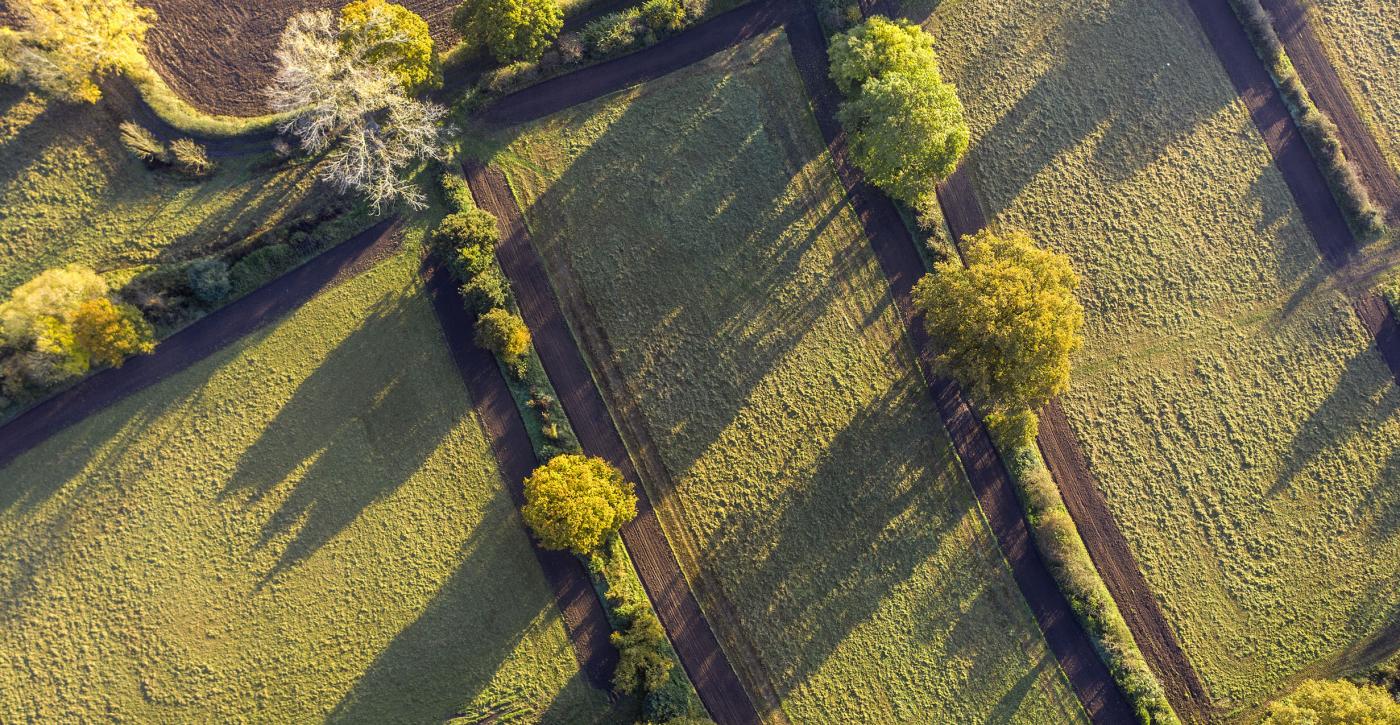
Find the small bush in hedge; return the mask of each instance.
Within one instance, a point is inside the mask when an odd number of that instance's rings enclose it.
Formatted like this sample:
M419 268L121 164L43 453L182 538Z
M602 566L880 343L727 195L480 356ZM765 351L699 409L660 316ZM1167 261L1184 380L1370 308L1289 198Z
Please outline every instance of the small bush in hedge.
M222 260L209 258L197 260L191 263L187 270L188 284L195 298L204 303L209 304L215 303L227 297L231 288L228 264Z
M581 34L582 42L590 55L600 58L624 51L636 44L639 38L639 11L635 8L613 13L597 18L586 25Z
M467 181L461 174L449 169L443 169L440 178L440 185L450 208L457 212L461 212L476 207Z
M432 243L434 251L446 259L451 259L457 250L473 247L481 247L492 251L499 240L499 233L495 218L489 213L474 206L466 210L448 215L440 223L434 233Z
M461 286L460 291L467 309L477 314L481 314L493 309L505 307L508 299L508 286L502 274L494 267L489 267Z
M518 316L502 308L495 308L484 313L477 319L475 340L477 345L493 353L509 365L516 365L529 350L531 335L523 320Z
M642 714L645 721L652 723L668 723L688 716L690 705L689 686L682 669L672 667L664 683L658 688L647 693L643 700Z
M673 32L681 29L687 21L687 11L682 0L647 0L641 5L640 16L647 27L657 32Z
M232 294L239 295L254 289L291 266L295 260L295 255L286 244L272 244L254 251L236 262L230 269L229 275Z

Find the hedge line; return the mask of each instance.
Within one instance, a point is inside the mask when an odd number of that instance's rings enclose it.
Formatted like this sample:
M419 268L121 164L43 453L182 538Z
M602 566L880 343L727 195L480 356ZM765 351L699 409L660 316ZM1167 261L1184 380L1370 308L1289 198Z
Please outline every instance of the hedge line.
M1366 188L1352 165L1347 161L1336 125L1314 104L1291 62L1267 12L1257 0L1230 0L1230 4L1241 22L1258 55L1265 63L1304 139L1318 162L1331 191L1354 232L1363 243L1379 239L1386 231L1384 215L1373 203Z

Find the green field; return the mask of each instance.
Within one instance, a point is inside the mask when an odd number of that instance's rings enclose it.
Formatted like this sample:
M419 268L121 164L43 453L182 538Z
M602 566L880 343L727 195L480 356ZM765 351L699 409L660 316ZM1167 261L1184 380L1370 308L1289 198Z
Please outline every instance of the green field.
M1354 650L1400 618L1400 411L1400 392L1323 265L1269 153L1185 4L1130 3L1123 0L920 2L908 7L935 35L946 72L960 87L974 135L968 163L988 218L1031 229L1041 241L1067 253L1082 277L1081 297L1088 317L1087 342L1074 363L1074 384L1064 403L1112 508L1188 654L1220 707L1228 711L1256 704L1299 675L1328 676L1360 665Z
M221 167L213 177L200 181L188 180L168 171L153 172L129 155L119 141L117 112L105 101L98 105L54 103L10 86L0 86L0 255L0 297L44 269L78 261L101 271L190 258L240 240L255 231L271 227L293 212L312 185L315 167L303 164L275 172L257 169L262 159L217 160Z
M1309 5L1316 10L1310 14L1310 20L1355 106L1386 154L1393 169L1400 174L1400 61L1400 5L1391 0L1309 0Z
M607 713L606 698L583 681L554 603L417 280L417 255L409 251L319 296L286 320L73 427L0 471L0 721L427 722L520 711L549 722L588 723Z
M893 311L883 277L834 174L783 36L775 33L644 86L574 108L508 134L493 160L507 169L555 286L576 284L587 304L567 310L575 327L605 334L627 391L609 401L617 413L635 404L646 435L657 447L638 455L659 460L667 473L645 480L671 540L732 660L762 701L776 697L792 721L911 721L935 713L945 722L1073 722L1081 711L1014 583L955 459Z

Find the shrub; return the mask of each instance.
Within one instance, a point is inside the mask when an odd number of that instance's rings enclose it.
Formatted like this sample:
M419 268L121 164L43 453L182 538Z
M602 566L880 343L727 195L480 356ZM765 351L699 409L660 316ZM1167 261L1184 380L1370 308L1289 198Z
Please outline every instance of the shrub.
M79 307L73 322L73 333L78 343L89 355L92 362L120 367L126 358L136 354L148 354L155 349L154 331L138 310L130 305L118 305L103 297L86 301Z
M467 0L453 13L453 26L466 38L478 41L501 63L523 60L535 61L546 51L563 26L563 15L557 0Z
M682 668L671 667L663 684L647 693L643 700L642 714L645 721L652 723L666 723L690 715L690 686Z
M190 139L181 138L174 141L170 144L170 154L173 165L182 173L192 177L200 177L210 174L214 169L214 163L210 161L203 146Z
M195 298L204 303L209 304L215 303L227 297L231 289L228 264L220 259L207 258L194 261L188 266L187 273L188 284Z
M440 185L450 209L454 212L464 212L475 208L475 203L467 180L456 170L444 167L440 175Z
M508 297L508 285L500 271L492 265L461 286L460 291L467 309L477 314L482 314L493 309L506 307Z
M1065 255L1038 248L1025 231L1013 230L998 234L986 229L965 238L962 248L965 261L954 258L942 261L915 286L915 305L924 315L928 332L943 345L940 360L978 401L989 405L988 426L1016 445L1029 444L1036 435L1034 412L1069 387L1069 357L1082 344L1083 310L1073 294L1079 282Z
M578 33L564 33L558 38L557 46L563 63L575 63L582 59L585 51L585 47L581 38Z
M241 295L256 288L287 269L295 262L295 255L286 244L272 244L253 251L233 264L229 273L231 294Z
M21 400L59 384L83 372L86 368L78 371L63 355L47 353L36 350L21 350L6 356L0 366L0 392L12 400Z
M449 272L459 281L470 281L493 267L495 261L493 252L489 248L478 246L461 248L448 261Z
M545 549L566 549L582 556L590 556L636 515L636 496L619 471L601 458L570 454L555 457L532 472L524 481L526 503L522 508L522 515Z
M540 76L540 68L536 63L522 61L490 70L483 77L481 82L486 91L492 94L503 94L511 92L535 82Z
M125 121L120 124L120 138L123 145L134 157L148 164L155 164L163 162L166 157L166 148L155 136L142 126L131 121Z
M582 42L590 55L597 58L603 58L627 50L637 43L639 11L635 8L608 14L596 19L587 24L581 34Z
M640 17L647 27L659 33L679 31L684 26L687 20L687 11L682 0L646 0L640 7Z
M619 660L614 673L613 681L615 689L621 692L648 693L660 690L669 678L673 666L664 629L653 611L648 607L639 607L631 615L631 620L625 630L611 634L612 642L619 652Z
M531 341L531 335L523 320L518 316L502 308L496 308L486 312L477 319L475 340L477 345L493 353L509 365L515 364L528 352Z
M468 209L451 214L443 218L434 232L432 243L433 250L444 257L450 259L455 251L471 247L480 247L493 250L499 239L499 232L495 217L489 213L474 206Z

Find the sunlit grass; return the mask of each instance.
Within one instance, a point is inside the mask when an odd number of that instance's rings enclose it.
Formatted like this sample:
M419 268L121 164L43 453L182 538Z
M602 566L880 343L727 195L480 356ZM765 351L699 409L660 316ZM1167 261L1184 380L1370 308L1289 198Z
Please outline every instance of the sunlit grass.
M556 285L562 268L570 267L591 310L569 309L576 331L586 324L608 338L618 367L673 484L648 479L667 531L735 663L755 690L771 688L793 721L1067 722L1082 714L998 552L915 368L880 271L831 166L782 35L772 35L635 90L567 111L519 131L495 160L507 168L540 250L552 263Z
M584 683L555 606L418 282L416 255L410 250L322 294L284 321L57 435L0 472L0 721L285 722L441 722L458 714L518 712L553 722L588 722L608 711L604 696Z
M1299 675L1330 676L1361 664L1345 654L1400 618L1400 488L1400 393L1325 267L1260 136L1185 4L1097 0L1066 2L949 2L923 4L947 73L959 86L975 136L969 161L980 198L991 219L1030 228L1043 242L1069 254L1082 279L1089 339L1077 359L1066 407L1108 501L1178 636L1219 706L1228 709L1256 704Z

